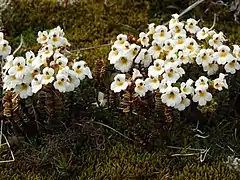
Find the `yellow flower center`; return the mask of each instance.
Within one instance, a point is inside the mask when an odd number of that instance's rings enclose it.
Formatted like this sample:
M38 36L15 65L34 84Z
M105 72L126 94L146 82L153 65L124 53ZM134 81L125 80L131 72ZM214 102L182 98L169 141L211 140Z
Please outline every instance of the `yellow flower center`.
M81 68L77 68L79 69L76 69L76 73L79 74L83 73L82 72Z
M169 99L175 99L175 95L172 91L169 95Z
M123 84L123 82L122 81L118 81L117 84L117 86L122 86Z
M123 57L122 59L121 57L121 61L120 61L122 65L126 65L128 62L128 60L127 59Z
M48 38L44 35L42 35L42 39L41 37L42 41L44 41Z
M235 66L235 62L233 61L229 63L229 66L232 68L236 67Z
M18 71L22 71L23 70L23 66L22 65L18 65L17 70Z
M21 90L26 90L28 87L26 84L22 83L21 88Z
M224 58L224 56L225 58L227 54L223 49L220 53L220 57Z
M199 95L200 97L204 97L205 96L205 92L201 91L199 91Z
M184 42L182 38L178 38L177 43L179 44L183 44Z

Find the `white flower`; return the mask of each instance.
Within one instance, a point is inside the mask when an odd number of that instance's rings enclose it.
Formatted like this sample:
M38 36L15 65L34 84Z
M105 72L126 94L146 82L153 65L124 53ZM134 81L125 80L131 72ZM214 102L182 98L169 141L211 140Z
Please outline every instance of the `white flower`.
M221 73L219 74L219 78L218 78L213 81L214 85L213 85L215 89L220 90L218 91L222 91L223 87L227 89L228 89L228 85L225 78L226 75Z
M147 49L141 49L140 53L139 54L136 58L135 61L136 63L140 63L141 60L141 65L142 63L145 68L146 68L147 66L148 68L152 61L152 58L150 54Z
M198 21L194 20L196 19L189 18L187 21L187 24L185 25L185 29L192 34L196 34L199 30L200 32L200 29L197 25Z
M153 65L148 68L148 76L156 76L160 75L164 72L164 68L163 67L165 62L163 61L165 60L158 59L156 60L155 60Z
M143 47L148 47L149 45L149 38L147 34L143 32L142 31L139 35L140 39L140 41Z
M148 50L149 54L152 55L153 58L155 59L159 58L160 53L162 52L161 45L159 44L154 40L152 41L152 45Z
M100 106L105 106L105 105L107 101L107 99L104 99L104 93L99 91L98 94L98 100L97 98L98 102L92 103L98 107L98 103Z
M0 41L4 39L4 36L3 32L0 32Z
M26 64L32 66L33 62L35 58L35 56L33 52L31 51L27 51L26 54Z
M182 82L181 84L181 88L180 88L182 93L187 94L185 95L189 95L193 93L194 92L194 88L192 87L193 81L192 79L188 79L185 84L185 82Z
M183 50L185 46L186 36L186 34L182 34L174 36L175 43L175 47L173 48L177 51L178 50Z
M218 52L215 52L214 55L213 55L218 64L226 64L224 63L229 62L235 59L231 53L230 54L230 49L229 47L225 45L222 45L218 47Z
M59 65L60 69L65 67L66 65L67 67L68 60L65 56L61 56L63 57L59 57L56 61L56 64Z
M200 76L199 78L195 83L196 89L207 90L208 88L208 78L204 76Z
M202 106L206 105L207 101L211 101L212 99L212 94L208 92L206 91L208 90L198 89L194 91L196 92L195 93L192 99L193 99L194 102L198 102L199 105Z
M165 41L164 44L163 48L162 48L166 53L167 54L171 53L175 53L176 51L175 47L174 49L176 43L175 40L171 39L169 39Z
M182 61L178 59L176 54L171 53L166 56L165 65L164 67L167 68L171 68L169 67L175 68L183 63L182 62Z
M68 79L66 75L62 74L57 74L56 76L56 80L53 84L54 88L58 90L60 91L58 92L66 92L67 88L69 83L68 84Z
M32 94L32 89L28 84L24 83L21 84L16 86L15 88L15 92L20 95L20 98L25 99L29 96L32 96L33 92Z
M166 104L167 106L172 107L173 107L177 105L181 102L181 96L179 92L179 89L176 87L170 87L165 93L161 95L162 102Z
M170 35L166 26L162 25L160 25L156 27L155 32L153 36L153 39L158 43L163 44L165 40L169 39Z
M140 46L139 46L135 44L131 44L129 50L127 52L127 58L131 60L132 60L137 56L140 49Z
M172 29L176 23L177 24L179 22L179 18L178 20L179 16L178 14L174 14L173 13L172 18L169 23L169 29Z
M173 37L175 36L182 35L182 34L185 35L186 33L187 32L183 29L184 25L182 22L179 22L175 24L170 31Z
M233 45L233 49L234 47L233 52L234 58L235 56L238 60L239 62L240 58L240 49L239 45Z
M36 68L40 68L46 61L45 57L43 55L39 54L35 57L35 58L32 63L32 67L38 69Z
M15 57L15 59L13 61L13 66L9 69L8 73L9 71L9 75L15 75L17 79L22 79L24 75L28 72L28 68L25 65L25 59L22 57Z
M151 76L148 78L146 78L145 83L148 90L151 91L158 89L160 84L158 77L159 76Z
M218 64L214 63L210 63L212 64L209 64L205 66L203 66L203 69L206 73L207 71L208 76L210 76L216 74L216 72L217 72L219 68Z
M207 27L203 27L200 31L197 32L197 39L199 40L206 39L209 35L209 29Z
M114 78L114 80L111 84L111 91L112 89L115 93L118 92L119 92L126 89L128 85L128 82L126 82L126 75L124 74L117 74Z
M148 30L149 30L147 34L148 35L153 35L155 32L155 23L150 23L152 24L148 24Z
M58 47L62 46L63 42L63 39L59 33L59 32L54 29L50 31L49 34L49 38L48 43L54 46Z
M38 43L43 44L47 43L48 41L48 32L46 31L42 31L44 32L39 31L38 34L38 38L37 39Z
M10 55L6 57L6 62L3 67L3 70L7 70L11 68L13 65L14 56L12 55Z
M233 74L235 74L237 69L238 71L240 68L240 64L236 61L238 60L231 60L233 61L229 61L224 67L224 68L226 71L227 72Z
M39 74L35 76L31 83L32 91L33 93L37 93L42 87L42 82L41 84L42 79L42 75Z
M181 61L180 65L182 62L182 64L186 64L191 62L189 55L189 53L187 52L179 51L178 54L178 61Z
M196 41L195 39L191 38L187 38L185 41L185 45L184 52L189 52L197 54L199 51L199 47L200 47Z
M9 46L9 44L7 40L1 40L0 43L0 56L3 56L1 57L6 58L11 52L11 46Z
M45 58L49 58L53 55L54 51L53 50L53 46L50 44L45 45L42 49L39 50L39 54L43 56Z
M171 83L176 83L179 78L180 78L180 74L176 71L176 68L170 68L172 67L165 69L165 73L163 74L163 78L167 81L169 81Z
M94 78L92 76L92 74L89 67L87 65L85 61L78 61L74 63L72 68L76 73L76 77L80 79L81 80L82 80L86 77L84 76L88 76L89 80L90 79Z
M142 78L143 76L138 69L135 68L133 69L132 80L134 80L138 78Z
M80 85L80 80L77 78L76 73L76 72L72 70L68 70L68 72L64 74L67 76L68 76L67 83L68 81L68 86L66 87L66 91L69 92L74 91L74 89Z
M11 89L16 87L16 85L18 85L22 83L21 79L17 79L15 75L8 75L4 76L3 80L4 84L3 85L3 89L10 90L11 90Z
M164 79L163 78L159 86L160 93L164 93L170 88L172 88L171 83L172 82L167 81Z
M211 49L201 49L199 53L197 55L196 62L198 65L207 66L212 63L213 63L214 60L212 56L211 55Z
M145 82L141 79L137 79L135 82L135 88L134 89L135 91L140 97L145 96L146 93L148 89L147 88L145 85Z
M46 84L45 85L49 83L52 83L54 79L53 74L54 76L54 69L47 67L46 66L43 70L42 84Z
M186 95L182 93L180 93L181 100L180 103L175 106L175 108L179 110L180 111L182 111L186 109L186 106L187 108L190 104L190 100L186 97Z
M227 40L225 39L223 33L221 32L218 34L214 34L212 38L212 39L209 40L209 45L213 47L215 49L216 49L220 46L222 45L223 41Z
M116 69L121 71L122 72L128 72L130 69L132 65L133 61L128 58L129 57L124 54L123 54L121 55L120 55L118 59L115 63L114 66Z
M121 52L120 48L116 47L117 46L112 46L112 50L110 52L108 56L108 60L110 61L110 64L115 64L116 62L119 58L120 50Z
M117 39L114 43L114 44L116 47L120 47L123 46L125 41L127 41L127 35L121 34L120 33L117 37Z

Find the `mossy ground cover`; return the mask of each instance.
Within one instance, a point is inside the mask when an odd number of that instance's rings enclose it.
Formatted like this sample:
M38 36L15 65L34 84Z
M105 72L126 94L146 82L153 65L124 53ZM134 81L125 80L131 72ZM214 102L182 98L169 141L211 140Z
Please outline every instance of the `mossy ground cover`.
M46 133L40 137L29 137L28 142L22 142L12 146L16 159L14 163L1 164L1 179L239 179L238 171L230 170L225 163L228 155L234 155L230 148L235 151L236 155L239 151L239 135L235 131L238 120L225 115L212 124L201 116L194 116L189 120L177 119L171 124L163 125L160 119L142 119L134 115L126 116L121 113L100 109L81 114L81 119L74 121L73 125L51 133ZM107 44L114 40L119 33L136 34L146 29L148 22L154 22L158 24L168 21L172 12L180 11L187 7L188 3L184 3L177 7L178 3L166 1L154 1L150 2L144 1L128 1L123 1L117 3L113 2L106 6L102 2L94 3L85 1L64 7L51 0L17 0L12 2L12 8L7 9L4 13L3 19L6 37L15 49L20 42L20 36L23 36L24 43L19 53L23 53L29 49L37 50L36 37L39 30L51 29L59 25L63 28L70 43L75 50L82 48ZM204 25L211 26L213 22L213 12L219 13L215 27L226 34L230 41L236 43L240 42L238 35L239 25L234 22L227 10L221 11L217 8L206 14L201 13L207 4L205 4L185 15L184 18L194 15L205 20ZM96 60L102 58L106 60L110 46L79 52L92 68ZM203 163L199 161L200 154L186 156L176 156L176 154L197 153L186 148L210 148ZM197 119L201 121L200 128L210 137L205 139L196 137L196 133L192 130L196 125ZM126 138L105 126L91 122L93 118L98 122L107 124L128 137L132 140ZM170 145L184 149L171 149ZM82 92L81 96L88 92L88 89ZM174 4L175 7L167 7ZM85 98L89 97L88 93Z

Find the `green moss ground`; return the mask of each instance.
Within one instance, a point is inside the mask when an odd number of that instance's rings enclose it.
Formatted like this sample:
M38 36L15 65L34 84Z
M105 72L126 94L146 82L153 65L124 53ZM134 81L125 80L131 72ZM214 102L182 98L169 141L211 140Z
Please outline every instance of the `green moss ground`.
M239 135L235 140L232 127L228 119L224 119L222 123L215 127L204 129L210 134L210 138L204 139L196 138L191 130L195 126L178 122L173 126L168 128L164 135L157 136L151 142L149 146L131 142L106 128L102 128L100 133L93 135L84 129L78 129L73 132L65 132L61 134L41 137L37 140L31 140L32 144L23 143L19 146L13 146L16 162L0 165L0 179L123 179L239 179L239 174L235 171L229 169L225 163L227 156L234 154L227 148L228 144L238 153ZM29 49L37 50L36 37L39 30L51 29L59 25L63 28L69 41L72 45L72 49L76 49L104 44L114 41L115 37L120 33L137 34L145 29L150 21L159 24L168 20L174 8L169 10L166 5L178 6L176 2L162 1L161 3L141 1L129 4L123 3L117 3L109 8L100 3L89 3L83 2L63 8L51 0L24 0L20 2L16 0L12 2L13 8L6 10L3 17L6 36L13 48L17 47L20 41L20 34L24 40L24 44L19 54ZM240 26L231 20L229 12L223 10L216 24L216 29L223 31L232 42L239 43L240 39L238 35ZM199 163L199 156L177 157L170 157L175 153L186 153L186 151L177 151L166 147L166 145L174 145L183 147L202 148L212 147L204 163ZM95 60L107 57L110 47L105 47L97 49L81 52L84 58L92 67ZM132 128L124 133L130 136L135 133L144 139L153 134L154 123L150 119L148 123L144 122L131 134ZM204 25L212 26L213 14L204 14L200 13L203 6L190 12L183 17L194 15L199 19L202 15L205 20ZM129 127L120 122L119 117L114 117L112 126L122 132ZM99 114L99 120L107 123L115 115L103 115ZM183 4L176 8L179 12L187 5ZM92 131L99 131L99 127L93 127ZM97 142L103 137L104 142Z

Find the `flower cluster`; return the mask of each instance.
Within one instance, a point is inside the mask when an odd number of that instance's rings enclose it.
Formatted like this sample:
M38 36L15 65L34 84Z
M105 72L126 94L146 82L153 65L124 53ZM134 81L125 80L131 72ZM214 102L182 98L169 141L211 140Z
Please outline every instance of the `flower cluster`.
M1 31L0 33L0 58L1 56L4 60L11 52L11 46L9 46L9 42L8 41L4 39L4 35Z
M70 59L64 55L61 51L66 47L70 45L64 35L63 30L59 26L49 31L39 32L37 40L41 45L41 47L36 55L33 51L28 51L25 53L25 57L14 57L13 55L9 55L6 57L7 61L3 67L4 71L4 78L3 76L4 87L3 85L4 90L12 90L20 95L21 98L26 98L34 93L36 93L44 86L49 84L53 84L54 88L62 92L67 92L72 91L79 86L81 80L83 80L86 76L91 79L92 75L90 70L85 61L77 61ZM7 46L5 46L9 49L7 44Z
M162 102L168 106L173 107L181 111L191 104L191 100L197 102L201 106L205 105L213 99L213 92L221 91L228 88L226 80L227 73L233 74L240 69L239 60L240 62L240 47L234 44L231 50L226 44L226 38L222 32L218 33L211 28L204 27L200 28L197 21L191 18L186 21L179 21L179 15L173 14L168 26L161 25L149 24L147 32L140 32L138 41L135 44L130 42L127 35L123 34L119 34L111 49L108 58L109 62L121 73L116 75L111 85L111 89L116 93L126 90L130 86L135 86L135 92L141 97L145 96L148 91L153 92L157 90L161 93ZM202 69L202 73L206 73L206 76L201 76L197 79L192 80L188 73L196 71L194 70L199 67ZM127 78L126 74L131 74L132 78Z

